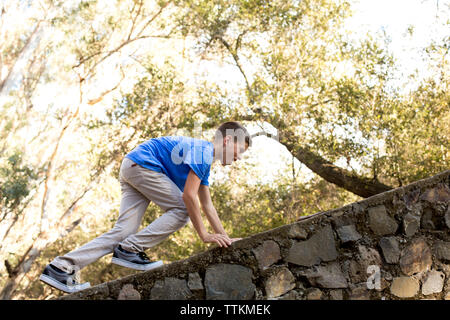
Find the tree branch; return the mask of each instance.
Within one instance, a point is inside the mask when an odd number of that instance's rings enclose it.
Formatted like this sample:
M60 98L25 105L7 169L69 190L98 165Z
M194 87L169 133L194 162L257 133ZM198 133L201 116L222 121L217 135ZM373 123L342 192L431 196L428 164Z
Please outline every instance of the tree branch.
M377 180L358 176L347 170L339 167L324 159L320 156L312 152L307 148L298 145L298 139L294 134L287 130L284 130L279 134L280 138L280 143L286 146L286 147L298 160L307 166L307 167L327 181L362 197L366 198L392 189L392 187L385 185Z
M240 63L239 58L237 51L233 50L229 43L224 39L220 36L219 36L217 37L216 37L224 46L231 55L232 56L234 61L240 72L243 76L246 84L246 86L250 96L250 104L253 104L255 100L254 95L247 77ZM238 46L236 42L236 44L236 49Z
M43 20L39 20L36 25L32 32L26 40L25 43L16 55L14 61L10 67L6 76L3 80L0 80L0 92L1 94L7 82L11 76L13 70L15 66L25 50L26 50L31 42L32 39L35 35L39 29L40 25L41 24Z
M91 67L84 77L85 79L87 74L88 75L102 62L113 54L116 53L125 46L135 41L147 38L168 38L168 35L147 35L143 36L142 34L151 22L153 22L162 12L169 4L172 1L170 1L160 8L160 10L151 18L150 18L137 34L134 38L131 38L132 33L134 30L134 26L128 35L126 40L119 45L115 48L105 53L104 51L99 51L81 59L76 65L72 66L73 69L79 67L86 62L97 56L103 54L107 54L104 56Z
M316 174L320 176L325 180L353 193L362 197L366 198L392 189L392 187L384 184L375 179L358 176L354 173L339 167L328 161L319 155L310 151L307 147L303 147L298 144L299 139L282 121L271 115L260 112L253 115L241 116L235 116L234 119L239 119L242 121L265 121L271 124L278 129L277 141L285 146L290 153ZM255 136L261 133L259 131Z
M90 105L93 105L99 102L108 94L118 88L118 87L125 78L125 75L121 67L121 78L116 85L112 88L105 91L100 94L97 98L89 100L87 103Z

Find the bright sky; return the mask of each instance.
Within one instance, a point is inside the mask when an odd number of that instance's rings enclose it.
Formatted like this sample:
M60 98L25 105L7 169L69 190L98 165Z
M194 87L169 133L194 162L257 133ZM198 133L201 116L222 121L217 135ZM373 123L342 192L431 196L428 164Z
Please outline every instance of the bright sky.
M355 12L354 16L348 20L347 25L354 30L358 30L359 35L364 36L366 31L377 32L385 31L391 40L390 49L393 52L402 71L406 74L412 73L418 67L420 74L425 75L426 70L424 68L419 50L434 40L439 41L450 34L450 29L443 27L442 23L450 18L450 0L354 0L355 3L353 7ZM407 29L412 26L414 31L412 35L408 35Z

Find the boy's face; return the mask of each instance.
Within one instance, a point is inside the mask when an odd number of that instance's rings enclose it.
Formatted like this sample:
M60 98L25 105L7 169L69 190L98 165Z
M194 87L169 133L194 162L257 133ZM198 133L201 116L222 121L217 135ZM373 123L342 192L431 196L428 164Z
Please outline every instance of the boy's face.
M239 160L242 158L242 154L246 151L248 147L248 143L244 143L234 142L234 139L230 136L228 136L224 138L223 148L223 152L221 162L222 162L222 166L230 165L235 161Z

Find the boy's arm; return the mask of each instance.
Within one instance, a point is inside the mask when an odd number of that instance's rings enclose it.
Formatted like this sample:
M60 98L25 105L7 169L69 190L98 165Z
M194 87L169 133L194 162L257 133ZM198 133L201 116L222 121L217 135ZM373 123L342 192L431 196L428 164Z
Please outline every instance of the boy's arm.
M228 238L228 236L222 225L222 224L215 208L212 202L208 186L204 185L200 185L198 194L200 199L201 207L213 229L217 233L226 235ZM232 242L242 239L240 238L232 238L230 239Z
M214 242L222 246L226 247L232 242L226 234L216 233L218 234L212 234L208 233L202 221L201 216L200 208L198 202L198 197L200 182L200 180L196 174L190 169L185 185L183 195L183 200L186 206L188 213L193 225L203 242Z
M199 196L201 207L207 218L214 231L215 232L221 234L227 235L226 231L225 231L219 218L216 210L212 202L209 190L209 187L204 185L200 185L198 194Z

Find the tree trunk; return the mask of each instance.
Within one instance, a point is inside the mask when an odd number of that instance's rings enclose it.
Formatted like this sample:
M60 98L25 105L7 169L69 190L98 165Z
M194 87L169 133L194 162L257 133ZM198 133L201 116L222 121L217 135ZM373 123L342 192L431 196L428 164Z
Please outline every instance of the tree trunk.
M25 275L29 272L34 261L40 256L41 252L60 238L62 234L68 234L82 221L83 217L76 220L68 222L77 205L98 181L102 174L108 167L112 167L121 157L121 152L112 152L113 155L107 163L95 169L91 175L91 180L89 184L71 204L60 217L58 223L52 230L56 229L59 236L54 240L50 239L49 233L45 231L41 231L33 242L22 256L18 264L13 268L9 268L9 277L6 283L0 293L0 300L9 300L13 295ZM123 142L126 146L135 136L136 132Z
M359 196L366 198L392 189L392 187L384 184L375 179L359 176L350 171L337 166L305 147L301 147L298 142L300 140L290 130L283 121L256 111L255 115L240 117L236 116L235 118L250 121L265 121L273 125L278 131L278 142L285 146L289 152L312 171L327 181L336 185Z
M306 148L299 146L296 142L299 140L291 132L284 130L279 134L280 138L279 142L284 145L291 153L294 156L311 170L327 181L336 185L355 194L365 198L393 189L392 188L376 180L359 176L345 169L339 167L324 159L320 156L312 152Z
M376 194L390 190L392 187L383 184L375 179L371 179L358 176L347 170L334 165L320 156L314 153L309 150L298 145L298 139L289 130L284 122L271 116L263 114L260 109L254 108L254 94L252 91L251 86L245 73L239 62L239 57L237 52L239 41L236 41L236 47L234 50L223 38L219 37L218 39L230 54L233 58L235 63L245 80L249 98L249 102L255 115L236 117L236 119L248 120L252 121L263 120L275 126L278 130L279 142L284 145L296 158L314 172L327 181L347 190L355 194L365 198L372 196Z

